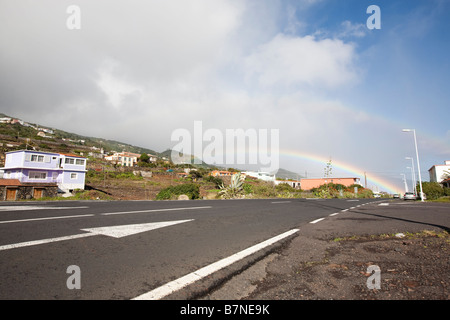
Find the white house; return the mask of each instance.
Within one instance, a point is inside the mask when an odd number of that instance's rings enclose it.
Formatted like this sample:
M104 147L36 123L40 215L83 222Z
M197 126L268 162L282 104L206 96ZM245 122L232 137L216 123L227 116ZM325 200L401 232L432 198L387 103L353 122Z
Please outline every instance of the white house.
M71 154L65 154L44 152L28 150L15 151L7 152L5 158L5 166L0 169L4 171L3 179L17 179L21 182L46 183L56 183L61 191L65 192L69 192L75 189L84 189L85 185L86 163L86 159L77 155Z
M247 172L242 172L242 174L252 177L254 177L264 181L275 182L276 180L274 175L267 172L261 172L249 171L245 171Z
M428 170L430 179L430 182L439 182L439 183L446 179L446 172L450 173L450 160L446 160L443 165L434 165Z
M131 167L135 165L138 161L140 154L133 153L129 152L123 152L119 153L114 153L113 155L105 157L105 160L110 161L116 164L120 164L122 166L126 166Z
M274 181L275 185L283 184L287 184L294 188L300 189L300 181L298 180L276 180Z

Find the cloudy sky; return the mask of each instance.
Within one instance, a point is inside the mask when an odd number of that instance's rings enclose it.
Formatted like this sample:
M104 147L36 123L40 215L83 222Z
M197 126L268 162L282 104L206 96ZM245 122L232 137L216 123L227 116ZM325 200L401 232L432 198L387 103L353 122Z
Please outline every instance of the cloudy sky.
M322 177L326 161L331 158L334 176L355 176L363 178L366 171L368 186L388 191L403 191L402 172L410 179L411 162L404 157L415 157L413 134L401 132L403 128L415 128L418 140L422 179L428 181L428 168L450 159L450 127L449 123L450 91L450 0L440 0L176 0L114 0L81 1L77 0L0 0L0 112L28 121L85 135L117 140L162 152L176 144L170 137L176 129L185 129L194 135L194 121L201 121L204 130L213 129L224 134L226 129L279 130L280 167L311 177ZM375 3L380 9L381 29L368 29L367 22L373 14L366 9ZM67 9L74 4L79 8L79 17Z

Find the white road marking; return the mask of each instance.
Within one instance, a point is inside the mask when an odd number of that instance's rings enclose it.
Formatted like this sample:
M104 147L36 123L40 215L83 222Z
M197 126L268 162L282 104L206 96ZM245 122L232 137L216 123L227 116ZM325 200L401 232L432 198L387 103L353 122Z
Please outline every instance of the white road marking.
M299 231L299 229L294 229L274 237L237 253L200 269L168 283L132 299L133 300L159 300L203 278L240 260L256 252L281 240Z
M287 203L288 203L292 202L290 201L274 201L270 203L274 204Z
M103 213L100 215L113 215L126 214L135 213L152 212L156 212L173 211L186 210L205 209L209 209L213 207L211 206L204 206L202 207L190 207L176 208L156 209L143 210L135 211L114 212L107 213Z
M335 216L339 214L339 212L335 212L337 213L330 214L329 216Z
M188 220L182 220L162 222L147 223L141 224L137 224L114 226L104 227L90 228L80 229L83 231L87 231L94 234L104 235L110 237L119 238L135 234L152 230L173 225L181 223L193 221L193 218Z
M39 240L24 242L14 244L4 245L0 246L0 251L11 249L13 249L23 247L32 246L49 243L80 238L92 236L96 235L92 233L86 233L84 234L80 234L68 236Z
M341 210L341 212L345 212L349 210L350 209L345 209Z
M83 231L88 231L88 233L79 234L67 236L38 240L5 245L0 246L0 251L43 244L62 241L98 235L103 235L116 238L119 238L131 235L164 227L186 222L193 221L193 219L188 220L183 220L138 224L126 225L92 228L80 229Z
M381 203L379 204L377 205L379 206L389 206L389 203Z
M321 218L314 220L309 223L313 224L318 223L319 222L325 219L326 218Z
M12 223L19 222L38 221L42 220L46 220L61 219L70 218L87 217L94 216L94 214L87 214L85 215L78 215L64 216L50 217L38 218L24 219L16 220L0 221L0 224Z
M88 206L68 207L62 207L42 206L0 206L0 211L13 211L32 210L37 210L58 209L82 209L89 208Z

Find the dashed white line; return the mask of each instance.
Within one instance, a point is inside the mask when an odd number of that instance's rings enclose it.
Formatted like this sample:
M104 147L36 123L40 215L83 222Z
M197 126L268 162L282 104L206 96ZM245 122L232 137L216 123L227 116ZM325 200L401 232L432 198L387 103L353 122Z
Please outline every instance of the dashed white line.
M337 213L330 214L329 216L335 216L339 214L339 212L335 212Z
M325 219L326 218L321 218L314 220L309 223L313 224L318 223L319 222Z
M47 220L61 219L72 218L77 218L94 216L94 214L88 214L84 215L78 215L64 216L50 217L38 218L22 219L16 220L0 221L0 225L1 224L11 223L20 222L36 221Z
M133 300L159 300L197 281L246 257L285 238L299 231L299 229L293 229L246 249L228 257L218 261L200 269L168 283L146 293L134 298Z

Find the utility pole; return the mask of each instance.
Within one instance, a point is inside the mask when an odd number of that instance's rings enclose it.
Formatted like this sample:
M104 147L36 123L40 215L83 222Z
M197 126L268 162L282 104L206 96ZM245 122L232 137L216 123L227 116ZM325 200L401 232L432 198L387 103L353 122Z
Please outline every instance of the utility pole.
M365 189L367 189L367 179L366 172L364 172L365 182Z

